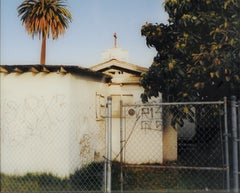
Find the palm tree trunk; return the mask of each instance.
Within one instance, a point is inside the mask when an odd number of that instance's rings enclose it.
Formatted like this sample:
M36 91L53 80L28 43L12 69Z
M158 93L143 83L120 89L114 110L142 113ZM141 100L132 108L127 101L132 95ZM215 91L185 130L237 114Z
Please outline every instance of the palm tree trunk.
M42 38L41 53L40 63L41 65L45 65L46 55L46 36L43 36Z

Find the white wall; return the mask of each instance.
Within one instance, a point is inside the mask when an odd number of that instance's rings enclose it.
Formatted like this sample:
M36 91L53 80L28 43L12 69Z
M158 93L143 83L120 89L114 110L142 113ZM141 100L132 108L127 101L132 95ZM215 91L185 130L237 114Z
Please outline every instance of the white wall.
M113 107L112 134L112 158L119 161L120 159L120 100L122 100L124 105L131 105L128 107L126 107L123 113L123 144L124 148L123 153L125 162L130 164L153 163L163 163L163 141L162 126L155 128L156 121L161 121L161 114L156 114L157 110L155 109L147 109L153 111L153 117L149 115L141 115L142 110L141 104L142 106L141 98L141 94L144 89L137 84L132 85L109 85L109 93L112 97L113 103L112 107ZM132 107L135 111L139 111L133 116L129 116L127 112ZM150 128L144 129L142 127L143 122L151 122ZM160 102L158 97L155 102ZM136 105L138 106L131 106Z
M1 73L1 168L1 172L11 174L22 174L29 171L34 172L50 172L62 176L68 175L83 164L90 162L96 158L96 155L104 153L104 141L100 138L105 136L104 125L102 121L96 121L96 92L105 95L106 88L104 83L94 81L85 77L74 76L70 74L44 73L40 73L34 74L29 72L20 74L15 73L5 74Z
M93 161L103 161L103 157L106 145L105 140L106 135L104 118L105 112L106 97L112 94L113 98L113 148L113 153L112 157L114 158L120 153L120 137L119 100L122 99L124 104L141 104L141 100L140 96L143 90L139 85L108 85L103 82L94 80L86 76L79 76L70 74L52 73L32 73L12 73L8 74L0 73L1 79L1 168L1 172L11 174L23 174L27 172L49 172L61 176L66 176L73 172L78 168ZM161 163L163 159L162 131L151 131L141 130L141 125L139 121L136 126L136 132L127 145L125 161L129 163ZM156 157L156 151L147 151L151 146L159 153ZM125 131L125 136L129 135L129 131L127 127ZM138 156L130 156L135 152ZM132 120L128 119L130 125ZM145 141L144 145L142 142L143 138Z

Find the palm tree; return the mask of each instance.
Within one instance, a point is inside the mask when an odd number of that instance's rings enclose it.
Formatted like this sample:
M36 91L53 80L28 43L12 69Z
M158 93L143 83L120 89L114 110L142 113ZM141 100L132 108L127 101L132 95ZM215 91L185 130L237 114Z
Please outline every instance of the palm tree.
M22 4L18 6L17 10L18 12L18 16L21 17L22 24L24 25L27 31L32 37L37 36L42 40L41 52L40 63L41 65L45 65L46 51L46 39L51 35L53 39L57 39L59 35L62 35L68 27L68 23L72 21L72 17L70 12L66 9L66 5L64 0L24 0Z

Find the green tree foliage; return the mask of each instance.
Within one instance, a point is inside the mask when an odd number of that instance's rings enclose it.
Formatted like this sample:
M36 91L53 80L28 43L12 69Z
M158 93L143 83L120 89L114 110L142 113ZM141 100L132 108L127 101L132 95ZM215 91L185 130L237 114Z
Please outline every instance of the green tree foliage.
M18 6L17 11L20 18L27 31L32 37L37 36L42 39L41 56L40 60L40 64L45 65L46 45L46 39L51 35L53 39L57 39L59 35L63 35L68 26L68 23L71 22L72 18L71 14L66 7L64 0L24 0L21 5Z
M176 101L217 100L221 99L225 96L235 95L240 96L240 0L165 0L165 10L169 15L169 24L155 24L147 23L143 25L141 31L142 35L146 37L147 46L156 48L157 53L147 73L143 74L141 83L144 88L144 92L141 100L146 101L153 96L158 96L159 92L163 93L163 99L168 100L170 96Z

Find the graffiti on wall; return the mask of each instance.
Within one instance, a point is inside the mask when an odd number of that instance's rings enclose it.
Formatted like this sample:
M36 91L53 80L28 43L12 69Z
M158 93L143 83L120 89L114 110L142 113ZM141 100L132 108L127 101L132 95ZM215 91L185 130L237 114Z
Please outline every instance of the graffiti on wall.
M157 106L129 106L127 110L127 113L128 117L134 120L140 121L141 129L146 130L153 130L162 131L162 110L161 106Z
M46 139L47 135L45 133L50 134L55 131L53 126L57 123L64 122L68 116L66 112L68 105L65 101L65 95L55 95L47 102L43 97L31 96L26 97L20 104L19 101L11 99L4 99L1 105L1 126L2 130L1 133L2 141L6 141L10 146L20 145L26 142L30 138L37 138L42 140L46 140L49 143L51 139L50 138Z
M60 94L49 97L37 96L27 96L24 98L10 97L1 99L1 114L0 118L1 124L1 131L0 135L2 148L7 154L4 159L10 159L8 152L21 152L22 155L38 156L45 152L52 152L59 156L64 152L71 157L69 161L75 165L87 164L95 159L101 158L105 150L105 125L104 121L96 120L96 108L94 103L87 102L82 100L74 102L68 98L68 96L64 94Z

